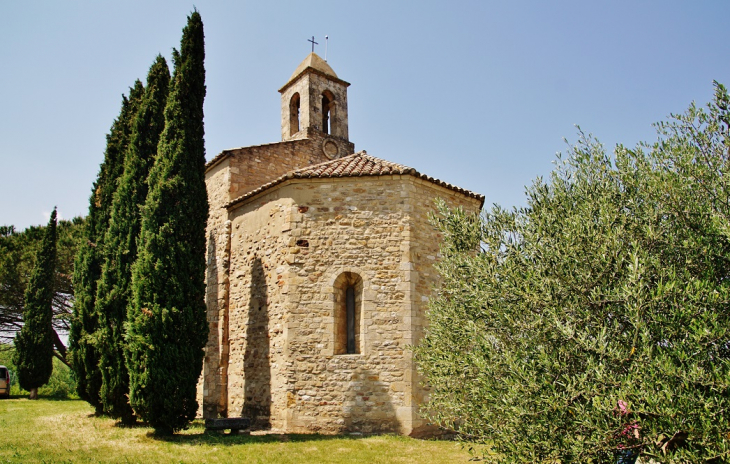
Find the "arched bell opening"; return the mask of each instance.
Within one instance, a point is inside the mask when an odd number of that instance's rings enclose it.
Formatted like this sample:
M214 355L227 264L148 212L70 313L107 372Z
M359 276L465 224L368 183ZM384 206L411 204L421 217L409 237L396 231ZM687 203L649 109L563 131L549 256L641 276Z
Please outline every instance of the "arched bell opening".
M300 97L299 93L294 93L290 101L290 136L293 136L301 130L300 123L301 119L300 116L301 110L300 101Z
M333 94L329 90L325 90L322 94L322 131L327 134L332 133L331 126L334 121L335 117L335 99Z

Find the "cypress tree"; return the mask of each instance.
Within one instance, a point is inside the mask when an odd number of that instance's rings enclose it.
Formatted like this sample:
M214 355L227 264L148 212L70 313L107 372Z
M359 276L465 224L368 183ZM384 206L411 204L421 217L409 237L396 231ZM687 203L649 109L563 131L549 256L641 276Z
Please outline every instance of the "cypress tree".
M207 335L204 299L205 245L205 231L208 207L204 178L205 160L203 117L203 103L205 94L204 45L203 23L196 10L189 17L183 32L180 53L174 53L175 67L171 91L165 110L165 127L158 146L158 155L148 177L149 191L142 213L142 222L137 259L132 268L133 301L129 307L127 344L125 353L130 374L130 402L136 413L153 426L158 433L171 433L186 427L197 411L196 384L202 368L203 350Z
M131 124L144 92L143 84L138 80L130 91L129 98L123 96L122 107L119 115L112 125L110 132L107 136L107 144L103 161L97 178L93 186L85 229L84 239L77 252L74 268L74 311L71 328L69 346L71 353L71 362L77 381L77 391L80 397L95 407L97 414L103 411L99 395L101 384L101 374L98 367L99 358L96 343L99 322L95 307L97 283L101 273L103 242L109 221L111 204L117 181L123 170L124 156L128 146L131 132Z
M156 154L157 146L164 124L164 109L167 98L170 75L166 60L159 55L149 71L146 90L139 111L136 116L130 142L124 162L124 170L113 198L109 226L104 241L104 261L97 291L96 306L100 324L99 351L99 366L102 378L102 384L100 394L105 412L127 424L134 424L135 416L128 401L129 385L129 376L124 358L124 324L131 295L131 266L137 255L137 239L140 228L140 209L147 195L147 176Z
M54 293L55 268L57 259L56 246L56 209L54 208L43 237L42 245L37 254L36 259L25 294L25 301L24 324L21 330L16 336L14 361L17 371L19 385L30 392L30 399L37 399L37 389L48 382L53 368L52 362L53 354L52 304Z

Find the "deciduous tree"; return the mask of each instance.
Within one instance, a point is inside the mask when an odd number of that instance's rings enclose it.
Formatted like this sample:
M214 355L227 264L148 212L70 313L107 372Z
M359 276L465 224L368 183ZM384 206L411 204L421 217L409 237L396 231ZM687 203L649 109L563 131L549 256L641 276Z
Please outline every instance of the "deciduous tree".
M432 390L426 412L440 425L457 430L465 440L490 445L498 462L616 462L618 454L640 456L662 462L727 462L730 457L730 261L730 100L724 87L716 83L716 96L705 110L692 105L686 113L672 116L668 122L658 124L659 141L632 150L618 145L612 157L592 138L583 136L546 182L539 179L528 189L528 206L514 211L496 206L481 219L442 207L434 221L444 235L443 260L437 265L444 283L430 304L428 333L416 351L417 361Z

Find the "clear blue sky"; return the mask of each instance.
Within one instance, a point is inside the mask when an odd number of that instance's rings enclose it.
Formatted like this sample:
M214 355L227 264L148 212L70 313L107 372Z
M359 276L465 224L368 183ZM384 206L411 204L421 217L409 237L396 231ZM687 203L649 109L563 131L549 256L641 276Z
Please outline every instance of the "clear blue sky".
M0 222L21 228L44 222L55 204L64 218L86 214L91 187L103 156L105 136L120 109L121 97L137 78L143 79L158 52L169 59L172 48L178 46L187 15L195 5L202 15L206 33L207 98L205 104L206 151L209 160L223 149L280 141L279 89L311 49L307 39L313 34L320 43L316 53L324 55L324 36L329 34L328 61L341 78L353 84L349 90L350 139L372 155L411 166L422 172L486 195L486 205L497 203L507 207L525 205L524 186L550 172L556 152L565 150L564 139L576 141L576 123L611 149L617 142L632 146L641 140L655 140L652 123L685 110L692 100L704 104L711 98L713 79L730 85L730 1L365 1L196 1L194 5L179 1L28 1L3 3L0 38Z

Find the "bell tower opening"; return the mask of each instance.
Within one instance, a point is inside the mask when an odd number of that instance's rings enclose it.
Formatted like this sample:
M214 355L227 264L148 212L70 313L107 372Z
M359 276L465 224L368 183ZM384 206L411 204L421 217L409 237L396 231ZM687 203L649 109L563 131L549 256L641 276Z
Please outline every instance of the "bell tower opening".
M334 111L335 103L333 94L327 90L322 93L322 123L321 130L326 134L332 133L330 125L334 119Z
M300 123L300 111L301 113L300 97L299 93L294 93L290 101L290 132L289 136L293 136L301 130Z

